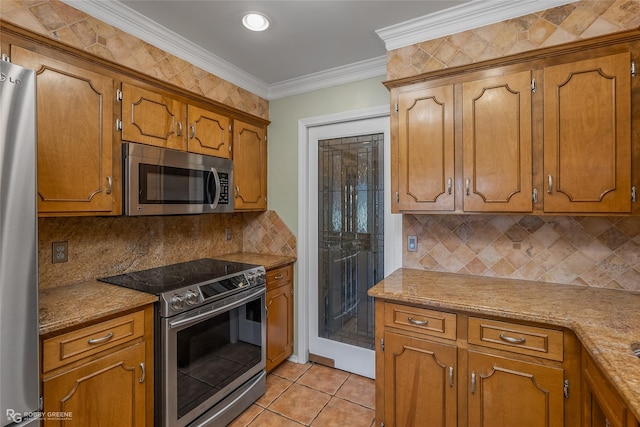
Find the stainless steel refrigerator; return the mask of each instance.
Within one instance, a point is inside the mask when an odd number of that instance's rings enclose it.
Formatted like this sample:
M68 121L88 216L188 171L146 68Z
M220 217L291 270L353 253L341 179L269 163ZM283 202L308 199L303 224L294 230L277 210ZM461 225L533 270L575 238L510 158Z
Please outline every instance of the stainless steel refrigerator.
M0 380L0 425L22 425L37 421L29 418L29 413L38 417L40 394L39 385L38 328L37 218L36 203L36 80L34 71L10 63L4 55L0 63Z

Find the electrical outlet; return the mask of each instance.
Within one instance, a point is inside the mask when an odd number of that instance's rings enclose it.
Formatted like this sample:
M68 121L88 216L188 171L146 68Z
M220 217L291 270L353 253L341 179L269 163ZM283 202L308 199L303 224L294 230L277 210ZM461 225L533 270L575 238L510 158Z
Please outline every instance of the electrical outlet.
M417 252L417 236L413 235L409 235L407 239L407 251L410 252Z
M225 233L225 240L228 241L232 240L232 232L231 228L226 228Z
M68 261L68 241L61 242L52 242L52 263L60 263Z

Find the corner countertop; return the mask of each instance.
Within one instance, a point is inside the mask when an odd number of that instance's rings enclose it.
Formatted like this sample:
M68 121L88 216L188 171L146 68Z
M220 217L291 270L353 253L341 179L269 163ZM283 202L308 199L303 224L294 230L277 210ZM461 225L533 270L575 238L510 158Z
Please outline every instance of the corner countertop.
M159 298L154 295L104 283L96 280L92 280L69 285L43 289L39 290L39 325L40 336L100 320L109 316L115 315L156 302Z
M630 343L640 341L640 293L619 290L518 280L473 276L449 273L443 273L401 268L397 270L369 290L369 295L376 298L474 314L493 316L558 326L572 330L621 395L636 418L640 420L640 359L632 354Z
M243 252L233 253L217 256L213 258L244 263L262 265L268 270L280 267L295 262L297 258L293 256L288 256Z
M112 285L95 280L87 281L58 287L39 289L39 317L40 325L39 330L41 336L58 332L80 326L86 323L90 323L156 302L159 298L154 295L118 286ZM264 265L267 270L283 266L295 262L296 257L253 253L240 252L212 257L215 258L252 264Z

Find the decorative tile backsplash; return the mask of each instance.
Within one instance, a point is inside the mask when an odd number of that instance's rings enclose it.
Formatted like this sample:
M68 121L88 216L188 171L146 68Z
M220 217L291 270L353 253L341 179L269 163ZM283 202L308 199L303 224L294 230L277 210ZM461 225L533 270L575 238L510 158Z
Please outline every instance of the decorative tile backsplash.
M268 212L250 213L244 213L243 250L247 252L264 253L277 255L296 256L297 241L295 237L275 211L266 211Z
M39 237L39 287L44 288L60 286L107 276L156 267L168 264L242 251L281 255L296 255L296 239L274 211L258 214L221 214L133 217L88 217L40 218L38 227ZM68 262L52 264L52 242L68 241ZM231 229L231 240L226 240L226 229Z
M409 234L418 236L418 252L403 252L403 266L435 271L452 272L482 276L523 279L568 284L615 288L640 291L640 217L582 217L548 216L470 215L403 215L403 242Z
M268 101L145 42L57 0L0 0L0 13L4 20L79 49L125 66L248 113L268 120L269 110Z
M394 79L412 76L427 72L464 65L545 47L554 46L573 41L636 28L640 26L640 0L583 0L569 4L456 34L427 41L387 52L387 79Z

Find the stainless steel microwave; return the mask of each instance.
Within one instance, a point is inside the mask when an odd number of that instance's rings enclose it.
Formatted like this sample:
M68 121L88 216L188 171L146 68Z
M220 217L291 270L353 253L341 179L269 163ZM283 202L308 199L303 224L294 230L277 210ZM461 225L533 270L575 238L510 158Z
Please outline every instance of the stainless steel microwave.
M123 143L124 183L124 215L134 216L143 215L166 215L233 212L233 164L232 160L134 143Z

